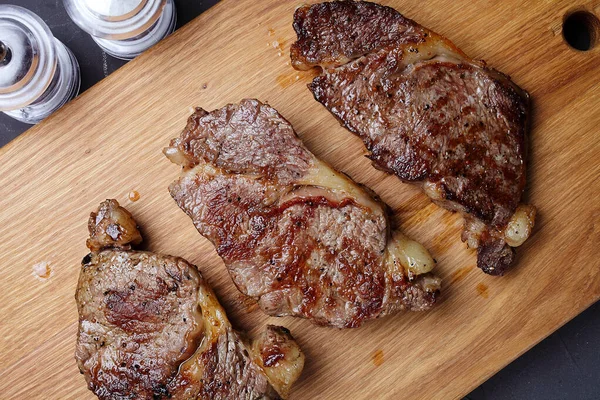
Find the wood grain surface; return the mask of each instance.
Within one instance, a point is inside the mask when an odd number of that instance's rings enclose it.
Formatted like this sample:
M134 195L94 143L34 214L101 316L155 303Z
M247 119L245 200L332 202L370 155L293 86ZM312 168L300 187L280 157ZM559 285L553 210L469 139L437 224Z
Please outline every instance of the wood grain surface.
M362 142L340 126L305 88L313 74L296 72L289 66L289 46L293 42L292 15L300 1L225 0L91 89L45 121L0 150L0 399L92 399L73 357L77 326L77 315L74 294L81 259L87 252L85 246L87 217L100 201L113 196L130 209L143 228L146 249L181 256L198 265L216 291L236 328L257 333L268 322L288 326L307 354L306 370L292 393L292 399L446 399L460 397L600 298L600 265L596 256L600 242L600 45L585 53L566 46L560 32L565 12L581 6L600 15L600 1L400 1L383 1L425 26L451 39L470 56L483 58L531 93L533 101L528 200L539 208L539 216L533 236L518 251L517 265L505 278L486 276L475 268L475 253L460 242L461 218L434 205L418 190L374 169L365 157ZM167 187L180 171L161 154L161 149L182 130L192 105L212 109L251 96L269 102L289 120L313 153L377 192L393 209L397 225L426 246L438 261L437 272L443 279L443 297L432 312L401 314L371 322L359 329L342 331L316 327L304 320L267 318L258 310L248 311L210 243L199 235L168 194ZM33 265L47 261L53 273L43 282L32 276ZM127 200L132 189L141 193L137 203Z

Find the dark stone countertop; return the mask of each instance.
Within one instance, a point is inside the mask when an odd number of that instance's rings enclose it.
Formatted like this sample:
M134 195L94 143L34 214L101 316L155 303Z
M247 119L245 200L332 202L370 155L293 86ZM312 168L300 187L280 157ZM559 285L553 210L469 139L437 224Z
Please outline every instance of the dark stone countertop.
M520 399L535 400L561 400L565 399L590 400L600 399L600 303L597 303L502 370L468 395L465 399L478 400ZM126 63L104 54L98 46L69 19L60 0L16 0L10 1L0 0L0 4L17 4L35 12L48 24L54 35L72 50L80 64L82 80L82 92ZM213 5L217 3L217 0L202 1L194 0L175 0L178 14L177 28L182 26ZM0 113L0 147L31 127Z

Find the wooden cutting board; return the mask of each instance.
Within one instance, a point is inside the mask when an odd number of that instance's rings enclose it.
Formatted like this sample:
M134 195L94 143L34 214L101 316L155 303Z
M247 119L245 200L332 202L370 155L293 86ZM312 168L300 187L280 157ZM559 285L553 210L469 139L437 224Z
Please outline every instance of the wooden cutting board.
M306 89L312 73L296 73L289 65L289 47L295 37L291 25L293 12L301 1L225 0L67 105L62 110L0 150L0 399L92 399L73 357L77 326L77 315L74 294L81 258L85 255L86 219L99 202L112 196L130 209L144 229L147 249L181 256L198 265L218 294L236 327L256 333L269 322L289 326L307 355L306 368L293 393L292 399L448 399L462 396L600 298L600 264L596 253L600 244L600 45L588 52L575 51L566 45L560 32L564 14L578 5L600 16L600 1L401 1L383 1L427 27L450 38L467 53L508 74L533 96L528 200L539 208L539 216L533 236L518 252L517 268L503 278L487 276L475 268L475 253L460 242L461 218L430 203L419 191L371 167L360 140L343 129ZM437 272L443 279L443 298L432 312L402 314L369 323L359 329L342 331L316 327L304 320L267 318L258 310L250 311L244 304L210 243L199 235L168 194L167 186L180 172L160 151L184 126L192 105L211 109L251 96L269 102L289 120L312 152L358 181L368 185L393 208L398 225L430 250L438 262ZM48 263L53 273L42 282L31 273L37 263ZM127 200L132 189L141 193L137 203Z

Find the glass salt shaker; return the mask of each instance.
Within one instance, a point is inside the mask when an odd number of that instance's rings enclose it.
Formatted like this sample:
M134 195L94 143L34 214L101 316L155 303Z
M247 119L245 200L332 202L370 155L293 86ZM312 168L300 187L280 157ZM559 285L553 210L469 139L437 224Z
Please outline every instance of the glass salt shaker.
M22 7L11 5L0 5L0 111L20 121L34 125L47 117L77 95L80 87L80 74L78 62L69 49L53 36L49 28L36 14Z
M119 59L129 60L134 58L173 32L176 24L176 11L173 0L63 0L66 10L73 21L82 29L91 35L94 41L107 53Z

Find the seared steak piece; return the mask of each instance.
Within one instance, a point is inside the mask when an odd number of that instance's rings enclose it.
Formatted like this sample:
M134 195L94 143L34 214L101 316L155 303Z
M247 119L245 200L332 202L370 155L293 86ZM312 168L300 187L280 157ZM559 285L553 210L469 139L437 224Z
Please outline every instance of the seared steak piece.
M266 332L253 343L247 343L240 334L233 330L214 294L195 267L181 258L131 250L131 245L141 242L142 238L130 213L119 205L116 200L106 200L90 218L88 246L93 251L84 257L76 294L79 316L79 330L76 349L77 363L91 390L101 399L278 399L286 396L291 384L299 377L305 358L286 328L268 326Z
M465 218L463 238L469 246L478 248L478 265L484 272L501 276L514 260L514 247L521 245L528 237L534 224L535 208L520 203L526 181L525 160L526 135L529 110L529 96L506 76L486 66L485 62L471 59L447 39L404 17L394 9L369 2L335 1L299 7L294 14L294 26L298 39L291 47L292 66L301 70L320 67L323 72L308 85L314 96L350 130L363 140L376 167L398 176L401 180L420 184L431 199L447 209L461 212Z
M227 267L234 282L241 292L257 300L264 312L275 316L293 315L310 319L317 324L338 327L358 327L363 321L401 310L427 310L434 303L439 287L439 280L430 274L434 261L425 249L399 232L391 233L385 206L368 191L315 157L301 142L290 124L273 108L256 100L244 100L239 104L232 104L210 112L199 108L191 115L181 136L173 140L165 153L172 161L184 167L180 178L170 186L171 194L179 206L190 216L199 232L211 241Z

